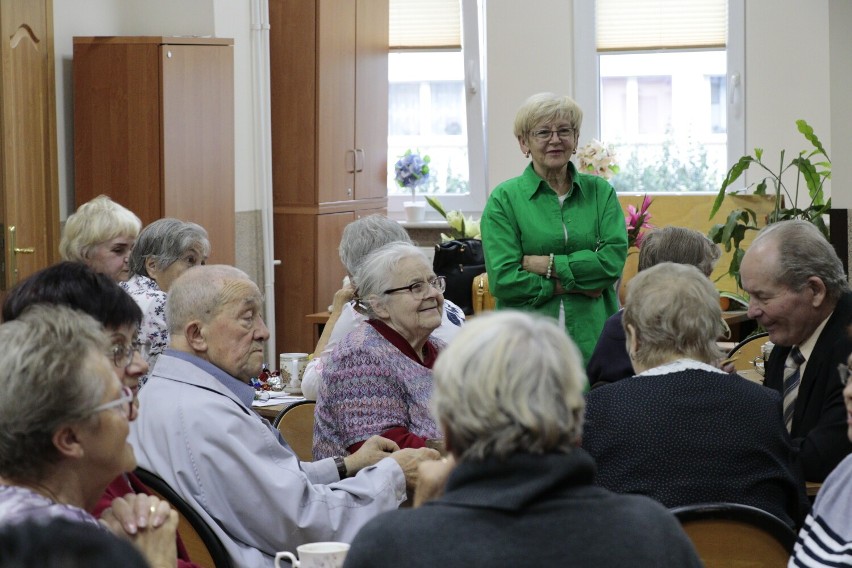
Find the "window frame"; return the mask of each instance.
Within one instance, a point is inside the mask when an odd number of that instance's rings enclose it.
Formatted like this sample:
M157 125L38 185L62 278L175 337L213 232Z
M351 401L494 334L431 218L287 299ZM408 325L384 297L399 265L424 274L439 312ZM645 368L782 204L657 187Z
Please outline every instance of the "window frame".
M595 39L595 1L575 1L573 3L574 30L573 43L573 79L575 87L574 98L585 113L579 144L583 145L593 138L600 138L600 71ZM731 167L745 151L745 5L744 0L728 0L728 35L726 49L726 90L727 138L726 142L727 168Z
M464 63L464 80L465 86L468 160L470 193L462 195L444 194L437 195L446 210L459 210L475 215L481 214L488 194L485 137L485 89L481 71L484 66L483 58L485 53L483 28L485 4L483 0L461 0L462 52ZM388 195L388 217L401 220L405 218L403 202L411 200L409 195ZM426 221L443 220L435 210L427 208ZM423 197L418 194L418 200Z

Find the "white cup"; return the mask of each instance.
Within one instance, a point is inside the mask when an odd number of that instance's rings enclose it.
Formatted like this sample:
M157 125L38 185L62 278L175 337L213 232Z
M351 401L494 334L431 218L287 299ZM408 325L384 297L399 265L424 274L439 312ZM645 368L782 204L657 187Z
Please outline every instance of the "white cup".
M348 543L334 542L319 542L315 543L305 544L297 547L298 559L290 552L278 552L275 556L275 568L282 568L280 560L286 558L291 561L293 568L342 568L347 553L350 547Z
M282 380L285 385L295 389L301 387L301 380L308 362L308 353L281 353L279 356L279 367Z

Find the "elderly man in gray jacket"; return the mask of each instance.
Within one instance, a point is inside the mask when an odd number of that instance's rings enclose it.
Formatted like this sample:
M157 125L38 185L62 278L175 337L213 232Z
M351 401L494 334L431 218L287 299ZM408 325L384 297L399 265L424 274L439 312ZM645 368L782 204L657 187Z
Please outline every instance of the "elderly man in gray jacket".
M140 466L159 475L201 515L222 541L236 566L271 566L275 551L294 550L299 544L317 541L350 541L362 525L379 513L397 508L406 498L406 487L414 487L418 463L439 457L435 449L399 450L394 442L375 436L356 453L310 463L299 460L273 427L250 409L255 391L248 381L262 369L264 341L270 336L262 318L262 296L257 286L241 270L228 266L200 266L189 269L171 285L165 314L171 333L171 347L161 355L139 397L140 413L130 437Z

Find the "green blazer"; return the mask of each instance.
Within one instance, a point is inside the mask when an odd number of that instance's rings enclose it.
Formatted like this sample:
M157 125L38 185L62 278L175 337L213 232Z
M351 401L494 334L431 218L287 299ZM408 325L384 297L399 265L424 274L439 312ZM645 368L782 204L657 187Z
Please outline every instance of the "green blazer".
M617 295L613 285L621 274L627 254L627 238L624 215L612 186L601 177L578 173L573 163L569 163L574 181L565 201L560 207L559 199L548 183L538 175L530 164L522 174L497 186L490 195L482 217L481 233L490 288L497 301L496 309L520 309L559 318L560 305L564 305L566 330L581 350L585 362L589 359L607 318L618 310ZM522 269L522 256L527 255L547 255L554 253L553 278L558 278L565 290L604 290L600 298L591 298L581 294L566 294L554 296L555 281Z

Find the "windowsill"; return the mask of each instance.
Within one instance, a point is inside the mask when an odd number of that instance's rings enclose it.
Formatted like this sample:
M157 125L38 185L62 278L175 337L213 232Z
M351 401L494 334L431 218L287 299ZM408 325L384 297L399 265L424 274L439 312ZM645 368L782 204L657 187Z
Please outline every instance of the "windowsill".
M406 229L421 229L446 230L450 228L446 220L428 220L412 222L405 220L399 220L398 223Z

